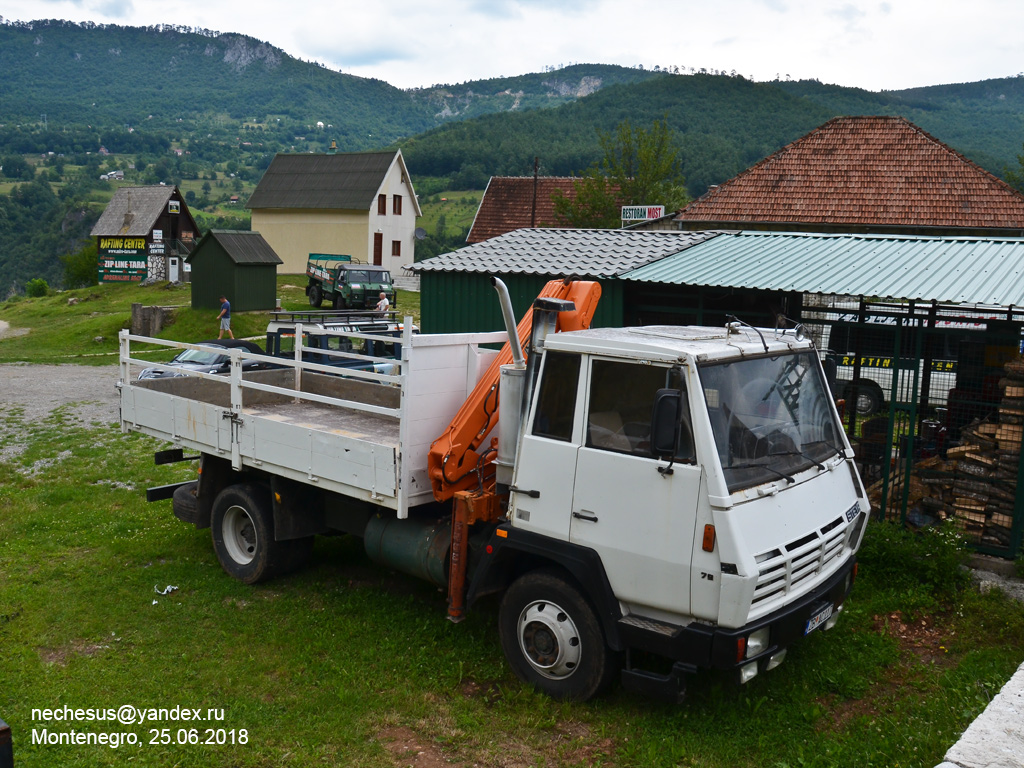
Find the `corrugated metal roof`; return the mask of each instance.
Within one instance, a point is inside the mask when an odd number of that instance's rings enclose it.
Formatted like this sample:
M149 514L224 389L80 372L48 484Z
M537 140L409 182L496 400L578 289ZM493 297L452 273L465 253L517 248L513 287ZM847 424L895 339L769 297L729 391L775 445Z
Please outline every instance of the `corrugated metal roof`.
M250 209L284 208L368 210L375 204L376 195L387 173L399 152L382 152L325 154L279 154L275 156L246 205Z
M622 274L622 279L649 282L789 291L1004 306L1024 306L1024 238L1002 238L749 232L724 233L678 254Z
M91 236L126 236L143 237L148 236L154 224L165 208L176 188L172 186L148 186L144 187L122 187L117 190L91 232Z
M436 271L506 274L566 275L597 278L612 277L681 251L715 236L716 232L655 232L616 230L594 230L538 228L517 230L410 266L412 270L419 272Z

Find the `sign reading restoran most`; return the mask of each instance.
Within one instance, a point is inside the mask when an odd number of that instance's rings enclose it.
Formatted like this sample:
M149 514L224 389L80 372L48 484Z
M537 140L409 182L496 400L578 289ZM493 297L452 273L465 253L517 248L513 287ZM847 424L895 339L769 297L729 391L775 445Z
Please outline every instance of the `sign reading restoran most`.
M621 217L622 221L633 221L650 220L660 218L665 215L665 207L660 206L623 206Z

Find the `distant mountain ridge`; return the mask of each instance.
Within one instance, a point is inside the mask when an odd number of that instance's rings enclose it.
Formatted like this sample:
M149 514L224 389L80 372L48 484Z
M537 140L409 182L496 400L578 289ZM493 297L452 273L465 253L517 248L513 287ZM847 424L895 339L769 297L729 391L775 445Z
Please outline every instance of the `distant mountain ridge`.
M59 257L81 249L110 185L100 175L118 168L135 184L190 183L195 207L216 210L206 198L257 183L276 153L327 152L334 141L339 152L401 148L418 190L429 195L447 188L482 189L491 175L531 175L537 157L542 175L580 174L600 159L599 132L610 133L626 119L639 128L665 118L678 137L679 153L690 196L697 197L838 115L901 115L995 175L1017 168L1024 140L1024 77L875 93L811 80L756 82L724 72L680 74L601 64L578 64L546 72L405 90L376 79L360 78L297 59L269 43L243 35L170 25L141 28L50 20L15 22L0 20L0 181L9 194L0 193L0 297L38 275L58 286L63 277Z
M308 143L294 151L325 149L333 138L344 151L379 149L453 123L504 114L520 132L532 130L531 120L521 122L519 115L543 108L566 108L613 88L616 98L604 97L603 110L640 124L674 111L677 92L700 92L698 108L717 111L715 101L736 99L736 83L745 84L750 98L770 100L777 107L779 92L792 97L791 113L783 122L805 132L836 115L879 114L904 116L994 173L1013 165L1024 141L1024 77L874 93L810 80L758 83L724 75L677 75L605 64L579 64L547 72L403 90L381 81L344 74L295 58L275 46L248 36L180 26L130 27L44 20L0 23L0 100L5 124L76 124L175 128L186 133L208 122L239 121L274 127L279 122ZM775 144L759 141L739 154L753 162L802 134L782 134L767 125ZM559 152L579 172L595 159L596 138L592 136L587 150ZM709 126L702 133L730 143L730 125ZM641 105L630 93L649 93L650 103ZM300 136L322 123L323 136ZM553 140L523 138L524 143L548 144ZM709 122L686 108L696 121ZM459 169L450 161L444 173ZM754 136L764 131L739 131ZM667 105L652 99L669 98ZM675 85L655 86L661 80ZM460 164L476 160L465 156Z

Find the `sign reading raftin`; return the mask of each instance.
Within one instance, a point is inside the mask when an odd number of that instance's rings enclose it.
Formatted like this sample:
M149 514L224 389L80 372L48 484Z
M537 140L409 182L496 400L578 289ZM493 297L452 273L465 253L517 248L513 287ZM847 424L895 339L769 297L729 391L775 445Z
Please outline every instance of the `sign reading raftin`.
M131 237L100 237L98 244L98 262L99 282L139 282L145 279L148 271L147 266L146 248L147 244L145 238Z
M637 221L650 220L660 218L665 215L665 210L664 206L623 206L621 210L622 211L621 218L624 221Z

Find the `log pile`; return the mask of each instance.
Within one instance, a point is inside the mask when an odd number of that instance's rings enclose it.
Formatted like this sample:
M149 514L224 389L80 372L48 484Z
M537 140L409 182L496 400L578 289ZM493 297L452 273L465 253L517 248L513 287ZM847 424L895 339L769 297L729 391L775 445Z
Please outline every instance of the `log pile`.
M945 458L933 457L919 461L915 464L908 480L908 522L912 524L949 519L961 530L968 541L1000 548L1010 546L1022 439L1024 435L1024 360L1005 364L1005 375L999 382L1002 398L997 412L973 422L961 431L961 444L948 450ZM903 478L894 472L887 495L886 510L900 510L904 497ZM868 489L873 506L881 503L882 485L881 480Z

